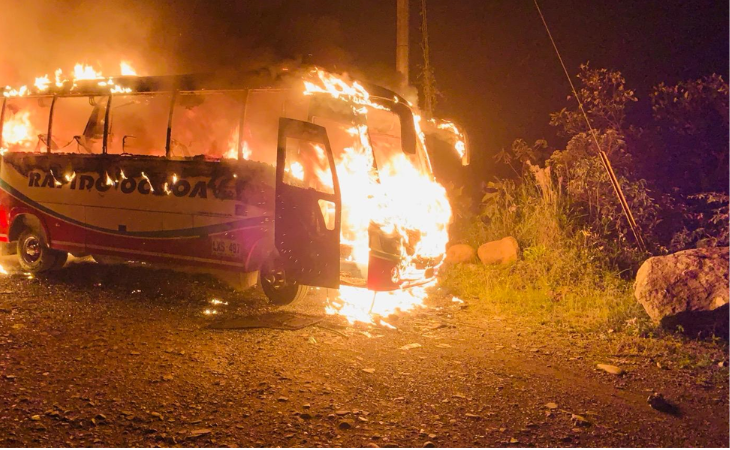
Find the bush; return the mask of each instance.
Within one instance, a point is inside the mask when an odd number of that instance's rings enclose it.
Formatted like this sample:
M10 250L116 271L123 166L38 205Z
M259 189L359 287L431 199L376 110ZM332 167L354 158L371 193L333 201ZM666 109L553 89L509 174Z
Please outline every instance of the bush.
M661 254L695 246L728 245L727 144L727 84L716 76L672 87L658 86L652 95L655 125L627 124L627 107L638 101L619 72L603 69L595 70L583 65L579 74L581 99L595 130L589 130L578 107L564 108L551 116L551 122L568 141L564 150L551 150L546 141L540 140L531 145L521 139L515 140L510 151L501 151L496 158L514 170L516 178L495 180L487 184L480 214L472 218L460 216L452 228L454 239L477 246L486 241L514 235L523 250L521 261L507 267L461 266L445 271L444 284L457 294L482 299L481 306L520 313L524 316L572 328L629 328L636 330L649 321L640 305L634 300L630 281L639 265L651 254L639 250L601 160L596 142L608 156L631 210L651 253ZM683 152L691 170L702 171L720 163L725 179L714 166L700 182L693 185L681 176L676 182L641 176L637 166L653 157L655 165L661 162L662 150L671 156ZM718 118L724 118L724 143L719 143L712 124ZM645 175L670 176L679 169L671 167L664 171L644 172ZM682 149L665 143L673 136L681 136ZM724 190L705 192L696 191L721 184L724 179ZM702 115L703 108L712 110L712 114Z
M459 296L479 300L478 307L491 309L498 313L511 312L526 319L574 330L620 329L646 322L647 318L641 307L633 298L630 281L623 280L616 271L611 270L600 246L587 229L579 227L580 219L548 170L532 166L520 180L507 180L490 184L490 191L484 197L484 213L462 229L472 237L480 236L475 244L511 235L515 237L523 250L521 260L508 266L461 265L444 270L443 285Z

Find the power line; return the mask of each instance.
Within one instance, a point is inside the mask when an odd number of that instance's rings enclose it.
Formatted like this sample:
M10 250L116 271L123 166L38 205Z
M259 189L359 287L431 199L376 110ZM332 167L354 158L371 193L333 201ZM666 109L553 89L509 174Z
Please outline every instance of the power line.
M537 0L533 0L540 17L557 56L581 111L597 147L601 161L608 174L610 181L634 236L641 251L646 251L645 243L621 188L617 178L606 153L601 148L595 131L586 113L582 102L579 96L556 44L541 10Z

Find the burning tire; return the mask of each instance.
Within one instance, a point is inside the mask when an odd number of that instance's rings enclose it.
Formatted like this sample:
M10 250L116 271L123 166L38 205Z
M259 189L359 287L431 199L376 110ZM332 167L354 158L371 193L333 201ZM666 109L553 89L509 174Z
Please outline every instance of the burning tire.
M261 268L259 280L263 291L272 304L281 306L290 304L304 297L308 291L308 287L287 279L285 270L274 261L268 263Z
M47 246L45 235L33 228L26 228L20 235L17 242L17 254L19 263L23 271L34 273L39 273L54 269L60 269L65 264L68 254L64 252L54 250Z

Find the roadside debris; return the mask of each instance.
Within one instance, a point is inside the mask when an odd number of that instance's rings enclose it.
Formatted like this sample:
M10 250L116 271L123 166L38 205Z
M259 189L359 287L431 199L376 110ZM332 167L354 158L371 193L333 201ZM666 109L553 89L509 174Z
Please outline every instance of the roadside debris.
M403 346L398 349L403 350L408 350L422 347L421 344L417 343L412 343Z
M591 425L591 422L590 422L584 417L580 415L574 414L571 415L571 420L574 426L577 427L587 427Z
M665 399L663 395L655 392L650 395L647 399L647 403L654 409L661 412L676 416L680 416L680 411L678 406L672 403Z
M625 372L624 370L614 365L604 364L597 364L597 368L602 370L608 373L619 376L624 374Z

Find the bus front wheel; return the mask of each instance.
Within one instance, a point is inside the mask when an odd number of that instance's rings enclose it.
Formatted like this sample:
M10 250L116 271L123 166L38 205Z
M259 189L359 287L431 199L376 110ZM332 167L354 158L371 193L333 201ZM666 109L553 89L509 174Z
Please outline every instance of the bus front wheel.
M304 297L308 291L308 287L287 279L286 273L282 267L274 262L270 262L260 269L260 284L265 294L272 304L281 306L290 304Z
M34 273L44 272L53 269L59 269L65 264L67 257L67 253L54 250L49 247L43 234L34 229L30 228L23 231L20 235L17 242L17 254L20 265L23 271Z

